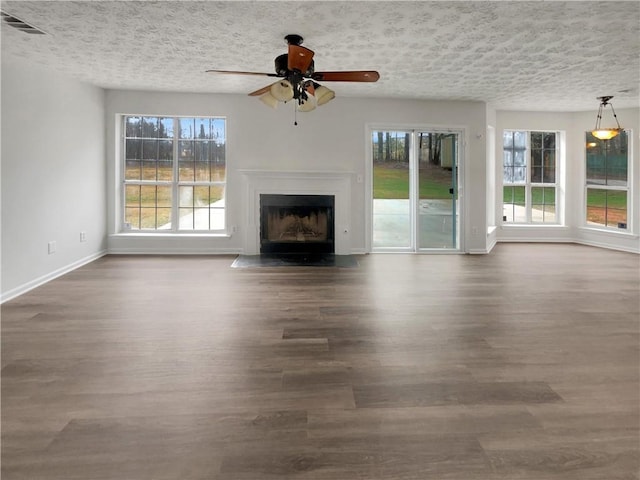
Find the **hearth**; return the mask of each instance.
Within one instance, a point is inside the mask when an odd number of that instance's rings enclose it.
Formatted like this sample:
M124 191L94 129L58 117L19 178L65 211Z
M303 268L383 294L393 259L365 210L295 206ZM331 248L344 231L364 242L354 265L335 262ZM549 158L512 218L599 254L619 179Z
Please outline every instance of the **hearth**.
M310 254L335 253L335 238L334 211L335 197L331 195L302 195L260 194L260 254L283 253Z

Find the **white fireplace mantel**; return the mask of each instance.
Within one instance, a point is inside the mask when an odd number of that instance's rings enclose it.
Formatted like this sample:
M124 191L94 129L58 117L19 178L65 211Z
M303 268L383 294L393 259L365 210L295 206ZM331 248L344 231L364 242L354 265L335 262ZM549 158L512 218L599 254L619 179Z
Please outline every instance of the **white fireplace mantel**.
M333 195L335 199L335 255L347 255L351 253L350 238L351 227L350 222L351 192L351 184L356 175L350 172L290 171L251 170L239 170L243 177L244 189L244 198L246 202L244 226L244 253L248 255L255 255L260 253L260 194L320 195Z

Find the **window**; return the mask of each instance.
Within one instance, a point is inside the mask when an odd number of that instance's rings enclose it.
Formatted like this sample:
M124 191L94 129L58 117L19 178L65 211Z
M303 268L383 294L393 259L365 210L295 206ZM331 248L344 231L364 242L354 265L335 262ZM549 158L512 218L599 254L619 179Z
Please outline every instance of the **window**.
M623 131L611 140L600 140L594 137L590 132L586 133L586 221L588 226L613 228L627 230L628 202L628 133Z
M557 204L557 163L559 142L557 132L552 132L503 131L503 223L538 224L553 224L558 223Z
M123 230L156 231L220 231L225 229L226 145L226 122L224 118L196 118L176 117L124 116L124 165L122 177L124 188L123 213Z

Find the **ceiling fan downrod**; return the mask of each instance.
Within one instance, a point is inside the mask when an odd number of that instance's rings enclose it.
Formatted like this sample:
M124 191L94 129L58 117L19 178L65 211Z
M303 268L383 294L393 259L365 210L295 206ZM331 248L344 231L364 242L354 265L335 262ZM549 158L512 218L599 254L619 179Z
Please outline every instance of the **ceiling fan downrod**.
M293 45L300 46L304 40L303 37L297 34L289 34L284 37L285 40L288 45Z

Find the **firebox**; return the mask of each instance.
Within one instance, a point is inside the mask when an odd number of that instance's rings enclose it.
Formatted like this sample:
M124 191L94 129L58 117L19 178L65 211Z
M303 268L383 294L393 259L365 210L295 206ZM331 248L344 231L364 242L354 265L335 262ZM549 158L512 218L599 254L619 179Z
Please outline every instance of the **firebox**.
M334 203L336 198L332 195L298 195L260 194L260 253L301 253L306 254L335 253Z

